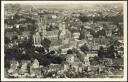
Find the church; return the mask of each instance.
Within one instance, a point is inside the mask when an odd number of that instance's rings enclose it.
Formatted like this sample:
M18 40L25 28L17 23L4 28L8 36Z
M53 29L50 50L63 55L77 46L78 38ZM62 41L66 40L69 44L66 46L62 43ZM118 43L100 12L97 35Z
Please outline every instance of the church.
M38 27L34 35L33 34L33 38L34 46L37 47L43 47L41 44L41 43L45 38L51 41L50 45L50 49L57 48L61 47L63 45L68 44L71 38L71 32L67 29L66 28L65 22L62 22L58 25L59 29L55 29L50 31L45 30L47 29L47 26L48 20L47 23L43 23L47 21L44 20L44 22L42 18L41 17L39 24L38 22Z

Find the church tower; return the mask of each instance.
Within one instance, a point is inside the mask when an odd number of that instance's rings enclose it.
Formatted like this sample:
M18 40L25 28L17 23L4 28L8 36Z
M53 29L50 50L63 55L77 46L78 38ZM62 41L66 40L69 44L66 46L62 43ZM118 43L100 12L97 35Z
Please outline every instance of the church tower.
M59 26L60 33L59 37L60 35L59 39L64 39L66 34L65 24L64 23Z
M38 30L42 38L42 40L45 38L46 34L46 23L44 19L45 18L40 16L40 20L39 25L38 23L39 29Z
M37 46L41 46L41 41L44 40L44 39L46 35L46 25L43 17L41 16L40 16L38 21L38 25L37 32L33 35L34 45Z
M60 33L59 38L62 42L62 44L65 44L63 45L68 44L69 44L71 34L69 32L66 28L65 22L64 21L61 25L59 31L60 29Z

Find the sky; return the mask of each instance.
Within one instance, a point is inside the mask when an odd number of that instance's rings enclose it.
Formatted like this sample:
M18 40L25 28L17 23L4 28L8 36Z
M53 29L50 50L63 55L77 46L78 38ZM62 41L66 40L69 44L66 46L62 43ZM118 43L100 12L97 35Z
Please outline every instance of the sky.
M23 7L24 6L25 7L26 5L26 7L30 6L31 8L31 6L35 8L49 8L64 9L69 9L77 8L81 9L90 8L94 9L92 8L104 8L102 7L107 8L108 8L112 7L110 8L115 7L122 8L123 5L120 3L93 3L79 2L78 3L74 2L63 2L59 1L61 2L54 2L48 3L50 2L36 3L38 2L32 3L17 3L19 4ZM13 4L15 3L10 3Z

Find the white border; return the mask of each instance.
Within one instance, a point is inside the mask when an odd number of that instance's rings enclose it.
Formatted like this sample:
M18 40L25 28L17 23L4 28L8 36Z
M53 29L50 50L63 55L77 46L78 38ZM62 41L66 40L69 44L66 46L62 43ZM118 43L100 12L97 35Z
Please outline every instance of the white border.
M4 81L127 81L127 1L2 1L1 10L2 8L1 17L1 80ZM53 79L45 78L47 79L43 78L38 78L40 79L36 78L35 79L33 78L34 79L26 78L10 79L4 78L4 4L6 4L7 3L18 3L22 4L26 3L30 4L28 3L44 3L48 4L53 3L59 4L60 3L123 3L124 7L123 10L124 8L124 67L125 65L124 70L124 78L83 78L75 79L71 78L70 80L70 78L66 78L62 79L61 78Z

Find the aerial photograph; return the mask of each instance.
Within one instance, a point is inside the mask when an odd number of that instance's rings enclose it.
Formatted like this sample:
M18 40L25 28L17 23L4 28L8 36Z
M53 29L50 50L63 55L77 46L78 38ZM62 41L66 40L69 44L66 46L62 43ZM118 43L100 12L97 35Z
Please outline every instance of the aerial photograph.
M13 79L18 78L59 78L124 78L124 26L123 15L124 17L123 8L123 4L121 3L71 3L59 3L61 4L55 3L50 4L46 3L24 3L8 3L4 4L4 63L4 77Z

